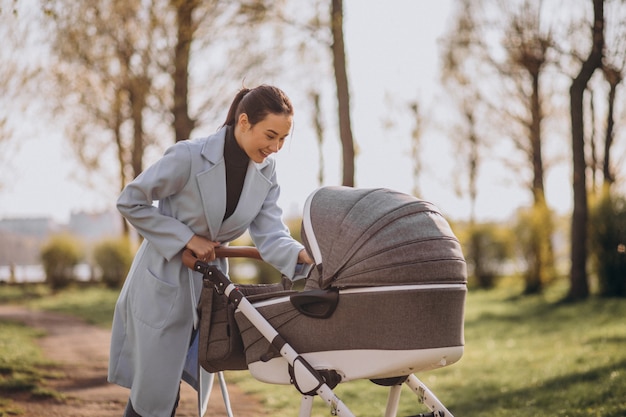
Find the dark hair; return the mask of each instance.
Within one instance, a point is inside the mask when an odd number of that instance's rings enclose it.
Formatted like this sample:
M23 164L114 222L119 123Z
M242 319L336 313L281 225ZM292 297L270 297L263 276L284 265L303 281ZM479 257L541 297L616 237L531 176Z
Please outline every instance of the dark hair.
M243 113L247 113L248 120L252 126L263 120L269 114L276 114L293 115L294 111L291 101L283 91L276 87L265 85L261 85L253 89L243 88L236 95L229 109L226 120L222 126L234 126L239 117Z

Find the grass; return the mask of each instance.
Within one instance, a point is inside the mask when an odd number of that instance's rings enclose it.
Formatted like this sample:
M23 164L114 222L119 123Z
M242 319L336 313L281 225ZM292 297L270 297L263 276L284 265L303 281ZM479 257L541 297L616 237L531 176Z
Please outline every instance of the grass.
M559 302L566 292L567 282L554 284L542 296L518 297L522 287L509 283L490 291L470 291L466 308L465 337L466 341L465 354L458 364L418 375L456 417L514 417L544 415L571 417L618 417L626 414L626 300L591 298L585 302L568 304ZM42 290L30 290L26 302L29 306L79 315L91 322L105 327L109 326L117 292L100 288L75 288L55 294L41 294ZM297 416L300 398L298 393L292 386L279 386L259 383L246 372L227 372L227 378L262 401L269 415L278 417ZM388 390L364 380L340 385L334 390L344 403L359 417L383 416ZM15 350L35 345L37 334L24 327L5 323L0 326L2 369L21 363ZM417 397L404 387L398 416L413 415L427 410L417 402ZM316 397L313 416L330 416L329 409ZM19 294L8 295L4 288L0 286L0 300L18 302ZM13 342L16 333L26 333L19 342ZM28 378L36 384L41 375L33 374ZM27 374L39 365L26 365ZM14 375L17 380L20 372L5 374L1 376ZM217 393L211 401L221 401ZM3 406L0 401L0 417Z
M51 291L46 285L42 284L0 285L0 303L9 303L20 304L31 308L72 315L81 318L91 324L106 328L111 326L113 314L113 309L119 293L119 289L110 289L97 285L92 285L81 283L69 287L61 291L55 292Z
M61 399L62 397L59 393L45 387L45 380L60 377L58 373L53 370L53 363L45 359L36 344L36 339L42 336L42 332L27 327L17 323L0 321L0 396L2 400L0 404L0 416L18 415L22 412L11 403L10 397L18 395L25 395L32 399L39 398L50 398Z
M23 412L10 400L19 396L25 398L35 399L52 398L56 400L63 400L63 395L56 391L46 387L46 380L65 377L55 369L56 364L45 359L37 343L37 339L45 335L42 331L36 330L14 322L0 320L0 417L19 415ZM105 327L110 327L113 308L119 290L108 290L97 287L72 287L54 294L43 284L24 284L22 285L0 285L0 303L6 304L10 303L19 304L32 308L48 310L78 316L91 323Z
M81 287L72 287L60 292L29 301L28 306L34 308L77 316L91 324L106 328L110 328L112 322L114 306L120 291L118 290L107 289L99 286L85 286Z

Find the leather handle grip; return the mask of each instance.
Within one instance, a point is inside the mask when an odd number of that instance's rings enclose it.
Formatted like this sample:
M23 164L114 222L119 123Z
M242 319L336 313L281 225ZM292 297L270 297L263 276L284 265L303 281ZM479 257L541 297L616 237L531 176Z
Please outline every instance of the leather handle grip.
M226 247L219 247L215 248L215 253L217 258L234 257L244 257L246 258L262 260L259 252L256 247L246 246L240 246L230 247L224 246ZM197 262L199 262L198 258L196 258L191 250L185 249L182 254L182 258L183 264L189 268L194 269Z
M248 246L226 246L215 248L215 253L217 258L234 257L241 257L262 260L262 259L258 250L256 247Z

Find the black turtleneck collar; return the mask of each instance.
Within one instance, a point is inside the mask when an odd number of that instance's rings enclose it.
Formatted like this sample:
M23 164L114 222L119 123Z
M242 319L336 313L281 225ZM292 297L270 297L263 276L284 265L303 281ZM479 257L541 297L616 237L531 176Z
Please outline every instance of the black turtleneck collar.
M224 149L224 155L226 171L226 188L227 192L226 201L226 211L223 219L230 217L235 210L239 201L246 175L249 158L245 152L238 144L234 135L234 127L228 125L226 133Z
M227 166L231 164L239 167L244 166L248 166L249 158L243 149L239 146L234 135L234 127L228 126L227 128L225 141L224 152L224 156Z

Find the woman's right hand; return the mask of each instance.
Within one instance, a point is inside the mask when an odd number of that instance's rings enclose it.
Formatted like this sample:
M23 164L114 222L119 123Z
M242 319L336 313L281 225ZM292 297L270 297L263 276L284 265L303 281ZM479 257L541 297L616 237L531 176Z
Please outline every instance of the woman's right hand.
M212 261L216 259L215 248L221 245L220 242L211 241L203 237L198 235L194 235L186 245L185 247L193 252L194 256L198 259L204 262L208 262Z

